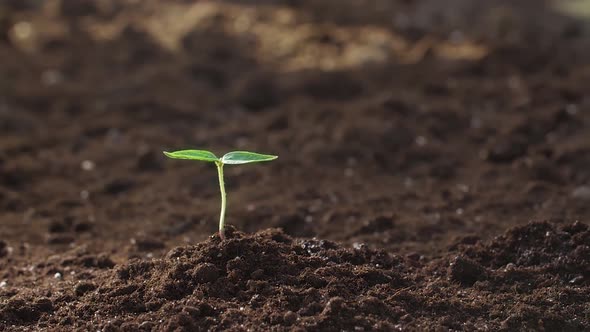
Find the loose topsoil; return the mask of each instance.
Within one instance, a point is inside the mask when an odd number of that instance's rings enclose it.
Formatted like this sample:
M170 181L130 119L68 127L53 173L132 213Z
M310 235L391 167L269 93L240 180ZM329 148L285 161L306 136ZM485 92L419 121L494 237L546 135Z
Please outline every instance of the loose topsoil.
M590 91L590 22L583 9L571 10L560 1L374 0L204 1L10 0L0 1L0 331L196 331L201 330L268 331L519 330L590 331ZM216 236L219 201L216 174L211 165L163 159L161 150L204 148L220 153L240 149L280 155L273 163L225 168L229 195L227 240Z

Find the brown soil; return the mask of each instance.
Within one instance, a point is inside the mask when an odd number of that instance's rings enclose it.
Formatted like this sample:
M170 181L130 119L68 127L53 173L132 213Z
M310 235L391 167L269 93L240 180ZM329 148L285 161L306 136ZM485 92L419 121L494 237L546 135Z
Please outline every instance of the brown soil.
M0 330L20 331L41 330L159 331L164 330L347 330L590 330L590 203L590 20L567 15L543 1L338 0L220 1L5 0L0 7ZM204 147L219 153L239 148L280 155L274 163L227 168L229 237L222 242L215 234L219 201L215 170L209 165L164 159L161 150Z

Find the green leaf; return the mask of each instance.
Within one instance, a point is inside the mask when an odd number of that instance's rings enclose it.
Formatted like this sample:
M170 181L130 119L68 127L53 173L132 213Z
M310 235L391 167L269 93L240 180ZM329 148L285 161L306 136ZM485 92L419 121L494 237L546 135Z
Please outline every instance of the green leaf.
M240 164L253 163L260 162L269 161L279 158L276 156L256 153L244 151L234 151L226 154L220 159L222 163L227 164Z
M213 153L205 150L179 150L181 151L167 152L162 152L168 157L174 159L197 160L211 162L216 162L221 161Z

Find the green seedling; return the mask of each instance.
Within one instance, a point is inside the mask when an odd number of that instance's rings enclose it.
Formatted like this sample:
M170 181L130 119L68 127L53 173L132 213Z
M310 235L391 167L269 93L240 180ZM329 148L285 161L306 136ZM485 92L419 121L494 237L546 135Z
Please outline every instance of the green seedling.
M216 163L221 194L221 207L219 223L219 234L221 239L225 239L225 235L224 230L225 226L226 200L226 194L224 181L223 168L225 164L233 165L271 161L278 158L277 156L256 153L244 151L235 151L226 153L223 157L219 158L211 152L204 150L179 150L181 151L169 152L163 152L167 157L175 159L195 160Z

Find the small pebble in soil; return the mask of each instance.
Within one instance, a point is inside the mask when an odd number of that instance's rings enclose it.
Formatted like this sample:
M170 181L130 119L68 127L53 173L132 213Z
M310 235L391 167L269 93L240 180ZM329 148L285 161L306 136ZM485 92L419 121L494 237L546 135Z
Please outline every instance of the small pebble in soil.
M425 146L428 142L427 138L426 138L423 136L417 136L415 140L416 145L421 146Z
M414 180L411 178L406 178L404 181L404 186L407 188L409 188L413 186L414 184Z
M62 274L58 272L57 271L54 275L54 278L57 279L62 279Z
M360 250L368 248L366 247L368 246L364 243L354 242L353 244L353 248L356 250Z
M406 253L406 257L411 260L414 261L418 261L423 258L423 256L416 252L412 252L407 254Z
M577 114L579 110L578 106L575 104L568 104L566 107L566 111L569 115L573 115L572 116Z
M354 176L354 170L350 168L346 168L344 174L346 177L350 177Z
M28 39L34 34L34 30L33 25L29 22L25 21L21 21L13 25L12 30L13 34L17 39L24 40Z
M456 186L458 190L464 193L468 193L470 189L468 185L462 184L457 184Z
M93 161L89 160L83 160L80 166L82 170L86 171L90 171L94 170L95 166L95 164Z
M63 76L61 72L57 70L51 69L44 71L41 76L41 82L45 85L50 86L58 84L62 82L63 80Z
M80 198L83 200L88 200L89 196L90 196L89 191L86 190L82 190L80 193Z
M4 280L0 282L0 288L3 288L7 286L7 282Z
M590 186L587 186L583 185L585 186L580 186L574 189L572 192L571 196L574 198L582 200L590 200Z

